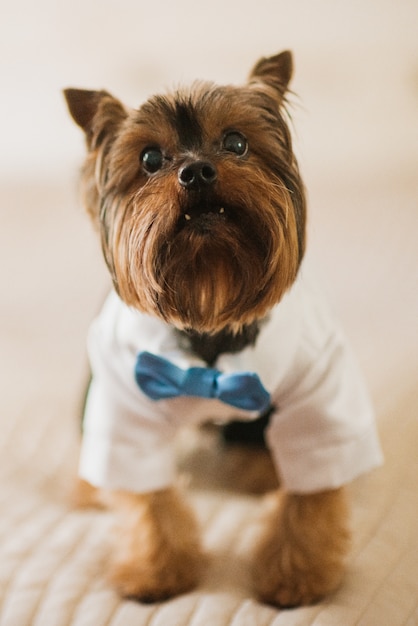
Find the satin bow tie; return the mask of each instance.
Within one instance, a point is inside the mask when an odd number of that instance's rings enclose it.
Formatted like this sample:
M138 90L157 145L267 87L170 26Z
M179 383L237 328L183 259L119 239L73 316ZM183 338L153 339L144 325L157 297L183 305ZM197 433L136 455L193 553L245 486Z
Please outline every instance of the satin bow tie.
M210 398L214 398L233 406L244 410L264 412L270 407L270 395L263 386L257 374L249 372L243 372L232 374L224 374L216 369L200 367L192 367L188 369L183 369L161 357L147 352L140 352L137 358L135 369L135 375L136 381L142 391L153 400L166 399L182 396Z

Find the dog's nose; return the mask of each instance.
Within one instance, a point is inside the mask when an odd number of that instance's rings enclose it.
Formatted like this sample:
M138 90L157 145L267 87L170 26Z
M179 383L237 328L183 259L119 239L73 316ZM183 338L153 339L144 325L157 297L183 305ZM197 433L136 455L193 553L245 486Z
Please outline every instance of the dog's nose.
M181 168L178 173L178 178L180 185L186 189L196 189L214 183L217 177L217 173L216 169L212 163L204 161L196 161L189 163Z

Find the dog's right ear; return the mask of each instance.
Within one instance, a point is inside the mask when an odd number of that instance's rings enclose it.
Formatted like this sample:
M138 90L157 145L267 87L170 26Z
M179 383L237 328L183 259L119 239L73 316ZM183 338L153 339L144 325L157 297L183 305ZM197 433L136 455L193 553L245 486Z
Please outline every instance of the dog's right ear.
M87 143L89 149L95 149L102 143L103 139L114 133L120 124L127 117L127 112L121 102L105 91L96 91L72 88L64 89L64 95L71 115L74 120L85 132Z

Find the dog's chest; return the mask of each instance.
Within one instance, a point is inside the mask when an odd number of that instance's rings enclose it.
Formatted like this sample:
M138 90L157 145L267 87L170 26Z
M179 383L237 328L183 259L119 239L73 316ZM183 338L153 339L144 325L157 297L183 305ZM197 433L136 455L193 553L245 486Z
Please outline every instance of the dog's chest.
M255 345L261 325L256 321L251 324L246 326L238 333L234 333L228 330L224 330L215 334L198 333L194 331L178 331L180 345L194 354L206 362L208 366L213 366L221 354L228 353L237 353L242 351L248 346Z

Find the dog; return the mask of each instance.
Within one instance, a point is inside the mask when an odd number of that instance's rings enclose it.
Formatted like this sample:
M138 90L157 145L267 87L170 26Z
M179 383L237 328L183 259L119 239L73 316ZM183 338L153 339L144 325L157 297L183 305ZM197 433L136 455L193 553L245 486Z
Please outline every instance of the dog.
M261 601L285 608L313 603L337 589L343 577L350 540L345 484L381 463L381 453L368 392L343 334L301 269L306 245L306 194L293 149L288 122L287 95L293 71L292 53L286 51L257 62L244 86L222 85L201 81L149 99L137 109L128 108L107 92L68 88L64 92L71 116L84 132L88 151L81 176L84 204L100 235L104 257L115 287L89 332L88 346L93 376L87 399L79 472L86 484L101 489L120 514L120 526L110 566L110 579L122 595L153 602L189 591L199 583L204 562L195 515L176 487L173 442L179 427L206 421L250 420L269 414L266 439L282 486L253 555L254 592Z

